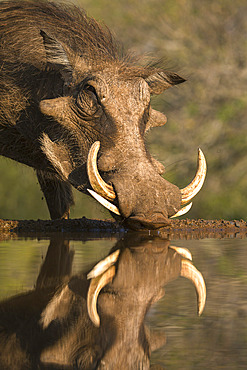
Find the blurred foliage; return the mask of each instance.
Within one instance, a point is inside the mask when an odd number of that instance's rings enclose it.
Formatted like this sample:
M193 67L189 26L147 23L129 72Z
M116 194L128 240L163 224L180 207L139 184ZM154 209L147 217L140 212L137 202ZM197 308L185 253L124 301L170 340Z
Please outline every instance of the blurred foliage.
M246 169L247 165L247 140L245 119L247 110L247 41L246 37L247 21L247 5L245 0L237 0L233 2L229 0L185 0L119 0L114 2L107 0L72 1L83 7L89 15L106 24L126 47L136 51L140 55L145 54L151 61L153 57L166 60L166 68L179 73L189 81L169 90L159 97L153 98L153 106L167 114L168 122L164 127L152 130L146 139L150 150L166 167L165 178L183 188L195 174L197 147L201 147L207 159L208 171L206 182L200 194L195 198L193 207L187 217L220 218L230 219L239 218L246 219L247 183ZM36 180L32 170L24 168L2 158L0 164L1 177L0 188L0 218L48 218L48 213ZM109 215L87 197L77 194L75 207L71 214L72 218L82 216L102 218Z

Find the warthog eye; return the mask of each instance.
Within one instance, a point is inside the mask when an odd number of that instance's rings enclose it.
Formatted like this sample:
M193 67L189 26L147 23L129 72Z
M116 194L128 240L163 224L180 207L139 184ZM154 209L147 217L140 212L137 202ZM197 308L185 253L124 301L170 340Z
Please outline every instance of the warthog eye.
M88 92L91 92L94 96L94 97L97 101L100 105L100 102L95 88L93 88L95 87L89 84L87 84L84 86L84 90Z
M84 88L85 90L90 91L96 95L97 96L96 90L95 89L92 85L86 84Z
M77 112L78 115L82 115L84 119L88 116L92 117L92 115L95 115L99 108L99 105L97 101L97 97L95 96L93 92L85 90L85 87L78 95L76 100Z

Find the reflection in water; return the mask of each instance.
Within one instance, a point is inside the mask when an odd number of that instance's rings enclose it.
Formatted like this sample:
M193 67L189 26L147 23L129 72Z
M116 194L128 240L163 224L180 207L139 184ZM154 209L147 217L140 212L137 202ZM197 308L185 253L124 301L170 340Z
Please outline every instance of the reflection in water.
M165 344L165 333L150 331L143 322L150 306L164 296L164 286L181 275L189 278L194 282L198 295L198 310L202 312L205 301L205 287L201 275L193 266L189 260L191 257L188 251L182 248L171 247L169 241L137 234L134 238L127 236L116 243L108 258L102 261L93 270L91 283L87 278L88 270L71 277L73 254L69 247L69 242L60 237L52 237L45 260L41 268L33 291L10 298L0 303L0 369L118 369L148 369L151 352ZM113 271L110 280L105 276ZM99 284L104 288L99 295Z

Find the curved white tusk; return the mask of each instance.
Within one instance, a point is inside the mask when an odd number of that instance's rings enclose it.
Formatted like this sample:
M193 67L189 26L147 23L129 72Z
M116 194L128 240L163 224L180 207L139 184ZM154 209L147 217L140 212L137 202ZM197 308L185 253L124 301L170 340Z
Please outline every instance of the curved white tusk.
M169 248L173 249L179 254L183 257L191 261L192 261L192 255L190 251L186 248L184 248L173 246L169 246Z
M188 212L191 208L192 206L192 202L190 203L186 206L182 208L174 215L169 218L173 218L181 216Z
M87 275L87 279L91 279L97 277L103 273L117 261L120 251L119 249L117 250L111 254L94 266L94 267Z
M182 205L186 204L188 202L199 192L203 185L206 175L207 168L205 156L200 148L198 150L198 162L197 171L195 176L191 183L186 187L182 189L180 189L182 196Z
M113 187L105 182L100 175L97 166L97 155L100 147L100 143L101 142L97 141L95 142L94 142L90 149L88 154L87 165L87 171L90 184L94 190L96 192L102 196L103 197L109 200L113 200L117 197L113 189Z
M97 310L97 302L98 296L100 292L106 285L110 283L115 275L115 266L111 266L105 273L91 280L88 292L87 299L87 306L88 314L91 320L96 327L100 327L100 319Z
M202 275L190 261L186 260L182 260L181 263L181 271L180 275L192 281L196 289L197 295L197 303L198 315L200 316L202 313L204 309L206 300L206 287L203 276Z
M120 213L117 207L108 201L100 195L94 191L90 189L87 189L88 192L100 203L105 207L115 214L120 215Z

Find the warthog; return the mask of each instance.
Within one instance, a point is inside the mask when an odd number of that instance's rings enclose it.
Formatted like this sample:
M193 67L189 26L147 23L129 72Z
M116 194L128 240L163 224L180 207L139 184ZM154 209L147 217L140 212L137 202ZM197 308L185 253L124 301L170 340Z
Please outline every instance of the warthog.
M158 228L168 224L170 217L181 213L181 205L186 204L201 188L205 175L205 159L199 150L199 165L197 174L191 184L181 190L161 177L164 167L148 153L144 140L145 133L152 127L163 125L166 121L166 116L150 107L150 96L161 93L171 86L182 83L184 79L177 74L152 66L141 67L129 54L125 54L108 29L99 25L96 21L74 6L42 1L13 1L0 1L0 154L34 168L47 203L51 218L68 218L73 199L71 185L80 191L91 194L110 210L117 219L123 220L135 228Z
M188 277L195 285L198 296L198 310L200 315L204 307L206 295L205 285L202 276L192 263L190 252L181 248L171 247L168 241L139 236L136 240L126 238L117 243L112 253L89 273L90 283L85 272L75 276L70 277L72 257L68 241L60 240L52 240L36 283L35 290L12 297L0 303L0 368L5 370L34 369L122 369L149 369L151 352L165 344L165 333L150 330L145 323L145 317L150 307L164 295L164 286L180 276Z

